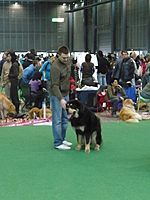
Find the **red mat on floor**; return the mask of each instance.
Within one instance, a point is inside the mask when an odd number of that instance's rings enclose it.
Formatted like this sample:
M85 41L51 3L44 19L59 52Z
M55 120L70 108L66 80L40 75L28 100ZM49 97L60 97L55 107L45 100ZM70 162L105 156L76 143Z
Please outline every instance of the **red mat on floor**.
M18 126L33 125L35 124L47 122L51 122L51 119L34 119L30 120L24 119L14 119L8 118L4 120L0 120L0 127L5 127Z

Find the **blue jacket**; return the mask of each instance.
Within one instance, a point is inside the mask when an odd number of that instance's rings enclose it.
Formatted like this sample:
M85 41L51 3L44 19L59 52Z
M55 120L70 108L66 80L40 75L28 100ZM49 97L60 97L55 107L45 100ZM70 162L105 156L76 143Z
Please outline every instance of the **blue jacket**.
M24 69L24 73L22 77L22 78L24 82L24 83L28 84L29 82L33 77L36 72L39 71L38 69L36 70L34 65L32 64L28 66L28 67Z
M48 61L44 62L44 63L41 68L40 71L42 72L43 76L42 76L44 81L44 79L47 79L49 82L50 80L50 74L51 64L49 59Z

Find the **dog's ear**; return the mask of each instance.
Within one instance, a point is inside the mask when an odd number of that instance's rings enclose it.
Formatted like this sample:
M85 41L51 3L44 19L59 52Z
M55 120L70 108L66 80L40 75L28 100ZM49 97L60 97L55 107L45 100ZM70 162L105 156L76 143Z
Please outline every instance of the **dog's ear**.
M8 112L15 114L16 112L15 106L12 104L11 104L8 109Z
M79 107L78 105L79 109L79 112L82 113L84 112L84 107L83 103L79 100L77 100Z
M134 103L131 99L132 105L134 105Z
M131 103L129 104L134 105L134 101L133 103L132 99L128 99L128 103Z

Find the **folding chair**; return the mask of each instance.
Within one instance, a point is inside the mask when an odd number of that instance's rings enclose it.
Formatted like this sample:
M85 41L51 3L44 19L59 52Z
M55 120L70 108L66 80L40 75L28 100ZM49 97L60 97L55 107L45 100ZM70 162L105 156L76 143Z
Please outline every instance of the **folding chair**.
M137 110L139 113L140 105L141 102L147 103L146 104L149 108L149 115L150 113L150 99L143 98L140 94L141 92L139 88L138 91L138 108Z
M21 109L22 112L24 108L32 104L33 100L33 99L31 95L31 85L29 84L22 84L20 90L21 88L20 97L22 99L24 103Z
M107 90L107 86L101 86L97 93L97 114L99 109L101 111L99 112L104 112L106 115L107 117L108 115L111 116L112 114L112 110L113 104L107 100L106 92Z
M97 114L99 109L100 109L100 112L104 112L105 113L107 117L112 115L113 103L109 102L109 100L106 95L107 90L107 86L101 86L97 94ZM119 111L120 103L119 102L117 109L119 113Z

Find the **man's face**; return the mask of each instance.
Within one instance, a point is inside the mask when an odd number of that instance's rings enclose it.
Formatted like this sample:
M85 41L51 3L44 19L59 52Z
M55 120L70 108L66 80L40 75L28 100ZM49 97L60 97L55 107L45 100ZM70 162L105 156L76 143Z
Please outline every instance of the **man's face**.
M39 60L37 64L35 64L35 68L37 69L41 68L41 64Z
M123 58L128 58L128 54L124 52L123 53Z
M58 57L61 62L65 64L67 63L69 56L69 54L60 53L62 54L57 56L60 56Z

